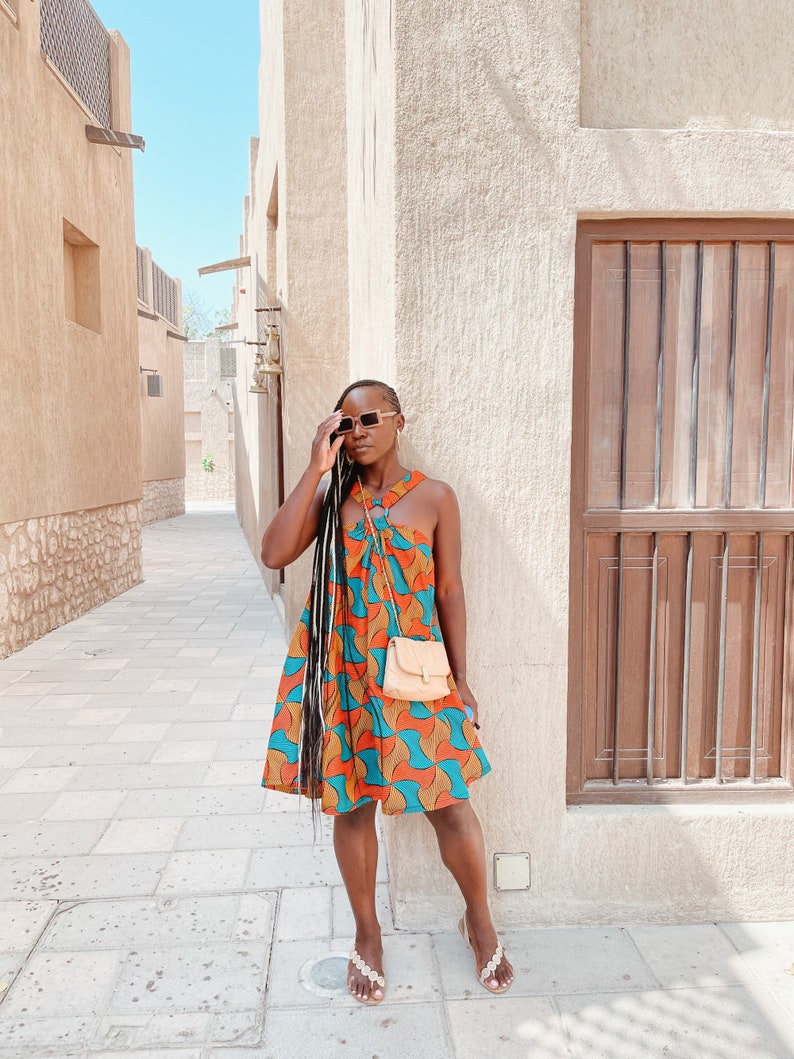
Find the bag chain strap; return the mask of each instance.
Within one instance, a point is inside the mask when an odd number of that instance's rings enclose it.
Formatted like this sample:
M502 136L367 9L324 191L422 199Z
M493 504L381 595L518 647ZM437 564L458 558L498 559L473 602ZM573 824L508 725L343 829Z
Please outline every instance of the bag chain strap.
M375 549L381 560L383 579L386 585L398 632L402 635L399 618L387 570L387 564L382 545L380 534L375 528L371 518L370 511L365 499L364 488L359 476L358 483L361 496L361 500L368 526L372 534L375 545Z

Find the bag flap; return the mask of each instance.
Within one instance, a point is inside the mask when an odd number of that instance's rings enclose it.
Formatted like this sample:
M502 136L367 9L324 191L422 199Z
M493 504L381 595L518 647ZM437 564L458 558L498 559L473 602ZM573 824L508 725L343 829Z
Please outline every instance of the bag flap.
M421 676L425 667L430 676L445 677L450 673L450 668L443 642L439 641L419 640L403 637L395 637L390 641L394 646L397 663L403 671Z

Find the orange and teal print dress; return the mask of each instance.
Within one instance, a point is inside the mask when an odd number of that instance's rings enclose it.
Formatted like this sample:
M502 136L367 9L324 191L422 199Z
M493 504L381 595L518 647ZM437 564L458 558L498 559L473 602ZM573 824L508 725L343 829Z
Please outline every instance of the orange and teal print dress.
M322 760L321 808L328 814L342 814L378 800L384 813L391 814L436 810L468 797L468 786L491 770L451 676L449 694L435 702L403 701L384 696L382 688L387 646L392 635L441 640L441 633L434 621L434 568L431 542L419 531L390 520L389 510L411 489L425 479L423 473L414 470L376 502L356 486L350 496L367 505L387 563L401 628L397 628L382 575L381 558L365 519L344 527L349 606L345 621L338 584L331 584L335 618L324 678L324 738ZM281 679L264 772L263 787L305 795L299 774L299 733L308 637L309 610L307 604L290 645Z

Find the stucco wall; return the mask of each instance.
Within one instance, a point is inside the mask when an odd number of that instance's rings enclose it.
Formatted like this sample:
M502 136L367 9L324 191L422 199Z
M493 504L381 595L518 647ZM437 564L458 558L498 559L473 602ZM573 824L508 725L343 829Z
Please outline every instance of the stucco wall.
M16 23L0 11L0 290L0 331L3 337L3 374L0 401L0 449L3 461L0 489L0 654L13 650L140 581L140 534L141 458L132 169L130 152L88 143L84 126L98 123L45 62L40 48L39 3L18 4ZM114 128L130 129L129 52L119 34L111 34Z
M792 14L790 0L700 0L696 3L617 3L613 0L583 0L581 7L581 125L599 127L672 128L701 126L791 130L794 126L789 87L794 77L794 55L788 30Z
M396 340L399 388L408 414L415 461L420 468L452 483L461 499L470 642L470 680L482 708L482 738L495 770L473 793L487 832L488 853L528 851L532 858L532 888L525 892L495 892L492 900L501 923L790 915L794 854L789 807L565 809L570 445L575 232L577 217L609 215L791 214L794 136L734 131L595 130L579 128L580 4L572 0L478 5L461 18L456 3L401 0L395 4L396 150L395 191ZM387 830L393 894L400 924L447 922L459 905L422 820L390 821ZM760 71L780 24L772 18L753 36L755 50L747 60ZM735 23L733 47L726 47L721 67L728 76L734 52L750 46ZM679 4L670 32L682 34L689 5ZM692 93L702 90L696 67L687 73ZM633 44L628 17L621 38L629 51Z
M161 318L153 319L147 314L138 317L140 368L155 369L163 381L163 397L148 397L147 372L141 373L138 384L141 411L142 479L144 483L182 478L185 474L183 341L168 334L174 328Z
M349 380L374 376L393 384L396 375L394 259L395 218L394 213L394 5L392 0L347 0L345 7L346 27L346 46L348 229L349 308L350 322Z
M238 281L247 294L236 299L237 338L263 337L254 308L279 300L283 363L282 402L285 489L288 494L306 468L317 424L330 409L348 381L349 310L347 271L347 185L344 0L318 5L308 0L271 3L260 2L263 60L260 66L260 135L249 217L243 243L252 260L248 283L242 273ZM275 383L271 383L272 397L248 394L253 358L250 346L244 371L238 371L238 405L241 429L236 448L251 466L250 482L243 480L242 488L251 492L237 501L242 523L257 558L263 530L277 508ZM282 596L290 626L305 602L309 579L309 555L287 569L283 589L276 574L265 575L270 589ZM278 227L274 237L269 231L267 215L277 172ZM274 241L268 262L269 238Z
M94 123L43 61L39 41L39 4L20 4L17 25L0 16L0 116L3 128L0 165L0 288L16 296L0 298L0 323L4 352L0 449L3 453L3 484L0 493L0 523L54 513L89 509L140 499L140 429L132 172L131 153L87 142L84 125ZM99 325L97 330L69 320L65 307L64 220L99 247ZM116 35L120 91L116 100L121 129L130 129L128 48Z
M235 502L238 517L269 592L280 601L280 580L278 572L264 570L259 559L261 539L266 525L278 507L278 423L280 415L276 380L271 381L269 395L249 394L256 347L245 346L244 340L265 340L262 318L255 307L276 304L287 287L286 223L270 224L267 213L272 213L274 222L282 221L287 194L284 94L283 3L260 0L260 35L262 59L259 70L259 135L251 144L250 191L244 209L240 254L250 254L251 266L236 273L233 318L240 325L233 338L238 342L238 368L235 392ZM284 330L283 310L276 318Z

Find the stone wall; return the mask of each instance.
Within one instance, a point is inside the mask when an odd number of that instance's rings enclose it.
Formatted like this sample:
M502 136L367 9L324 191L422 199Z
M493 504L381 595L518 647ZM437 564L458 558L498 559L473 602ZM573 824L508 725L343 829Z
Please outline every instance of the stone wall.
M136 501L88 510L39 517L0 525L0 658L4 657L142 581L141 554L141 504Z
M185 513L185 478L177 478L157 481L143 482L142 521L144 525L154 522L174 517Z

